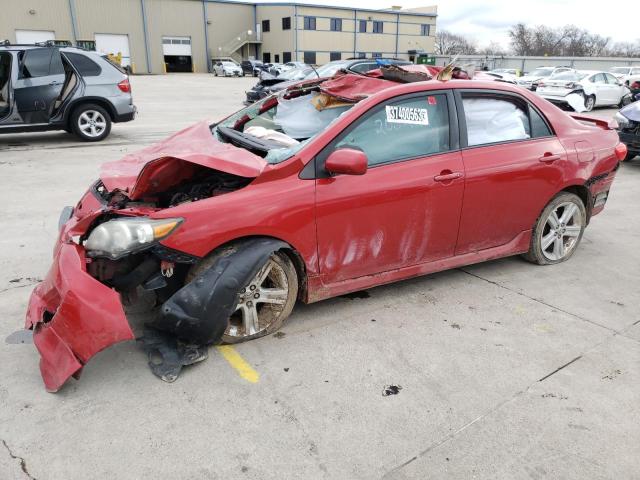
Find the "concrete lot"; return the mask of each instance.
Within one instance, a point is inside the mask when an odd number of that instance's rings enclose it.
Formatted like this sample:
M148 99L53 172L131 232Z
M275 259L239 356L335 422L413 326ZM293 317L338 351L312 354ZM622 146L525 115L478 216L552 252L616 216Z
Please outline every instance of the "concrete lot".
M99 354L84 370L81 381L72 381L57 394L45 393L38 368L38 355L33 345L0 342L0 479L174 478L179 479L268 478L395 479L623 479L640 478L640 315L639 311L640 223L640 160L622 165L605 211L592 222L577 253L567 264L539 268L514 257L368 290L368 298L339 298L308 306L299 305L278 338L271 336L235 348L260 376L258 383L246 382L213 348L208 361L186 369L175 384L164 384L150 373L143 352L132 342L120 344ZM141 114L135 122L115 126L108 141L90 146L63 132L0 136L0 334L3 339L22 327L29 292L49 268L60 208L75 203L98 174L98 165L145 146L200 119L215 119L236 110L253 79L227 79L204 75L133 77L133 92ZM381 395L387 385L402 386L397 395ZM607 118L614 112L601 110L595 114Z

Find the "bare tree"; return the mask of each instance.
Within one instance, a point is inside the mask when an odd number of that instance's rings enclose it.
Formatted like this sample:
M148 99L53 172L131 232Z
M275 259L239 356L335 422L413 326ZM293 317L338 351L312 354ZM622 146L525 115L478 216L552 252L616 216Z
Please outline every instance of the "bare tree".
M509 33L512 48L517 55L546 56L591 56L600 55L605 52L610 39L572 25L557 28L553 28L543 25L538 25L530 27L522 23L511 26Z
M437 32L436 37L435 48L436 54L444 55L467 54L473 54L477 53L477 47L474 41L461 35L455 34L445 30L441 30Z
M507 50L499 43L495 41L491 41L487 46L479 50L480 54L488 56L503 56L508 55Z
M640 41L636 41L635 43L631 42L619 42L614 44L603 52L603 55L617 57L640 57Z

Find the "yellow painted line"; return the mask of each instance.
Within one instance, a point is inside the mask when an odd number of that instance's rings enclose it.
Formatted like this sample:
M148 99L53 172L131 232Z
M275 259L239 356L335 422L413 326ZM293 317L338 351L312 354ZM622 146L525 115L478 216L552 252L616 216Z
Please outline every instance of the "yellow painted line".
M236 370L241 377L251 383L257 383L259 380L259 375L243 357L230 345L221 345L216 347L216 348L230 365Z

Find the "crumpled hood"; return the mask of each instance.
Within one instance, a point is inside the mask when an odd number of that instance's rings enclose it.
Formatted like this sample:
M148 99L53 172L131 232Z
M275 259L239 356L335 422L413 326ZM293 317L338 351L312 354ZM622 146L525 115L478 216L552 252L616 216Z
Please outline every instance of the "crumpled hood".
M640 100L630 104L621 109L619 112L621 114L630 120L637 122L640 122Z
M102 166L100 178L108 191L119 190L125 192L133 192L138 182L144 177L148 177L145 173L146 167L160 160L178 160L210 168L243 177L252 178L258 177L267 164L262 158L248 151L229 144L219 142L212 133L208 123L203 121L178 132L166 140L134 153L127 155L118 161L106 163Z

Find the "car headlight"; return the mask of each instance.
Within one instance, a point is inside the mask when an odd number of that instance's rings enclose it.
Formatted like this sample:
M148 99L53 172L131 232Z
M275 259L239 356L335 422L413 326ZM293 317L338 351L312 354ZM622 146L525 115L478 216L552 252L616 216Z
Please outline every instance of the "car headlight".
M614 118L619 128L628 128L632 126L632 122L627 118L619 112L617 112L614 116Z
M147 248L170 235L184 220L180 218L173 218L157 220L153 220L146 217L137 217L133 218L119 218L102 223L93 230L84 244L88 257L107 257L113 259L117 259L121 257Z

